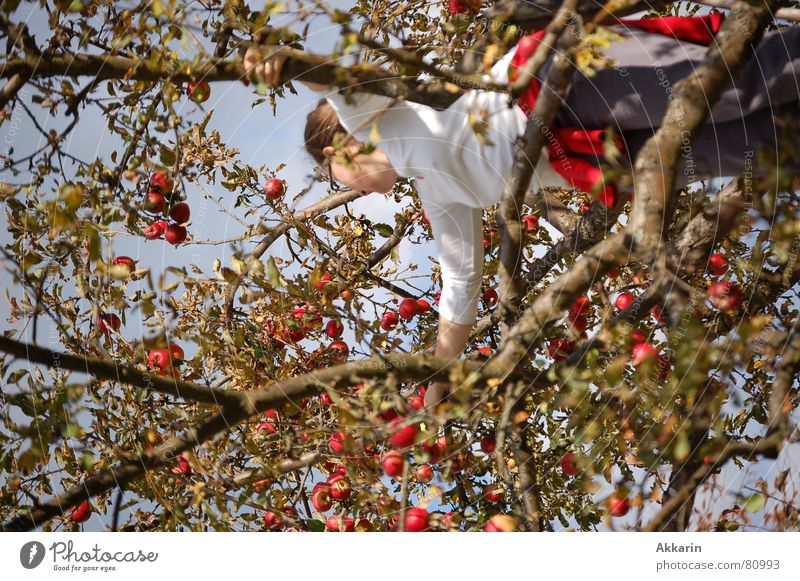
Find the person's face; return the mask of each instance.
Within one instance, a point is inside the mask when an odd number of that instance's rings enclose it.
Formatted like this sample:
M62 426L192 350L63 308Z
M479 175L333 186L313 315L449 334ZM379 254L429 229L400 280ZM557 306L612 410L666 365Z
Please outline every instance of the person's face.
M346 164L340 154L336 155L336 151L332 146L328 146L323 149L323 154L327 157L333 156L331 162L331 169L334 179L351 189L359 191L385 193L391 190L398 177L387 156L377 148L373 149L370 153L356 153L360 144L352 141L348 149L350 155L351 165Z

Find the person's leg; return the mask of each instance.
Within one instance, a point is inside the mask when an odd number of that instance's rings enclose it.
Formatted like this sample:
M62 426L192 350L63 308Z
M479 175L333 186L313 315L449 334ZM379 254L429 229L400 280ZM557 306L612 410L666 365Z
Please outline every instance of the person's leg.
M681 155L676 176L676 187L681 187L692 182L724 176L736 176L746 172L756 172L768 170L770 168L758 168L759 152L766 150L774 151L781 145L782 123L794 123L796 127L800 118L800 103L796 101L770 109L763 109L736 120L711 124L706 124L693 143L689 142L688 136L681 149ZM628 147L630 163L634 162L636 156L644 144L653 134L653 130L638 130L623 133ZM794 145L800 149L800 144Z
M614 68L601 70L592 78L577 73L571 90L557 119L556 126L575 126L595 129L611 127L619 131L646 129L659 126L676 83L696 70L706 53L708 47L679 41L667 36L631 29L624 32L626 38L612 43L606 54L618 62ZM757 111L800 100L800 28L792 27L767 33L746 63L739 77L723 94L713 109L709 123L719 123L740 119Z

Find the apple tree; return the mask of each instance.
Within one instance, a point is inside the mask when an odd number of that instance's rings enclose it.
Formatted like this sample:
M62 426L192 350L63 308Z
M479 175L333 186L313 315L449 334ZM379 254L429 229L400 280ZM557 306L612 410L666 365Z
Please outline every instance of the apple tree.
M691 139L782 3L736 1L697 75L680 82L659 129L634 161L637 190L607 207L590 191L530 188L532 169L545 138L537 123L552 124L560 100L539 98L498 207L485 210L484 287L478 320L462 360L444 361L430 355L436 335L440 273L435 263L425 278L399 259L400 244L426 249L432 238L410 180L400 180L390 195L400 208L390 225L349 210L362 193L337 189L323 173L298 184L286 179L286 168L251 165L208 124L215 112L205 104L220 82L245 80L241 54L250 46L287 55L280 88L251 85L255 107L290 108L298 79L373 92L444 108L481 81L482 74L527 31L545 28L552 37L529 63L533 74L548 60L551 95L564 95L576 70L601 66L603 23L597 2L364 1L334 7L322 2L179 1L44 0L3 3L0 17L8 51L0 68L2 127L40 133L39 147L27 153L4 147L2 197L8 234L2 243L9 322L0 339L3 409L0 431L0 513L6 530L73 530L99 512L113 529L136 530L594 530L601 526L634 530L737 529L757 515L773 529L797 528L797 506L785 472L732 495L722 513L705 510L695 502L726 468L776 456L793 439L800 343L797 328L799 127L788 126L777 151L760 152L748 173L716 186L673 187L682 139ZM94 115L119 147L84 160L71 147L79 121ZM231 239L203 240L191 231L200 199L240 227ZM117 252L120 237L139 237L148 253L169 244L180 258L160 265ZM607 5L618 13L675 14L681 4L631 2ZM309 28L320 20L337 32L327 54L307 49ZM450 384L451 398L436 410L425 409L422 396L431 380ZM226 256L201 269L192 253L223 250ZM33 12L49 27L49 36L34 35L27 18ZM518 96L527 88L518 83L492 89ZM631 170L608 165L616 180L630 179ZM64 122L57 131L40 122L49 115ZM285 243L291 260L270 252Z

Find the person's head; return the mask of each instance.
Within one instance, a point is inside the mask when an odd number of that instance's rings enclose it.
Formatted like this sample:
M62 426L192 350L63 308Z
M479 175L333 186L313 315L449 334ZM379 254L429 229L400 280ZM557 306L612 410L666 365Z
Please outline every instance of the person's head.
M317 106L307 117L304 140L306 149L319 166L326 167L330 164L330 169L334 178L351 189L369 192L389 192L398 177L387 156L375 147L369 153L359 152L365 145L354 138L350 139L346 146L337 151L336 144L345 139L348 133L340 123L337 115L326 99L321 99Z

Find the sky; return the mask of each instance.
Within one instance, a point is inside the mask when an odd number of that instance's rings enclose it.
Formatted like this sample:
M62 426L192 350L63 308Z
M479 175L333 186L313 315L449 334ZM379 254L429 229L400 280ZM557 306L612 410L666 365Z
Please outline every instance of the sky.
M252 108L252 103L258 98L250 88L235 82L213 83L211 98L201 107L186 99L180 102L180 112L199 120L205 111L214 111L208 128L220 131L222 142L240 150L240 161L259 167L275 168L283 162L287 165L278 175L288 183L287 200L306 185L313 165L303 148L302 130L306 116L321 96L296 82L298 93L278 102L277 112L274 117L267 102ZM226 245L187 244L176 248L162 241L150 241L121 231L113 240L114 255L129 255L156 273L168 265L195 264L205 272L211 272L212 264L218 258L223 265L229 264L232 249ZM241 234L243 226L228 215L238 213L233 207L234 195L217 185L205 195L191 186L187 191L188 201L192 208L191 234L195 240L203 241L227 239ZM745 472L730 464L724 468L719 480L722 499L715 505L714 495L706 495L698 502L709 503L716 511L730 504L730 492L752 483L759 477L773 477L786 467L794 468L789 486L798 489L797 470L799 454L796 449L790 453L785 453L776 461L763 461L750 465ZM65 147L70 153L84 160L100 157L106 160L120 145L119 139L107 132L105 121L96 109L84 110ZM40 136L32 127L31 121L17 108L10 119L0 126L0 142L5 150L13 146L15 158L27 154L40 146ZM350 206L354 214L363 213L374 219L394 226L394 214L402 207L378 194L373 194L353 202ZM338 37L338 28L318 18L312 25L307 48L320 53L329 51ZM428 256L436 255L432 244L414 246L407 242L400 245L400 259L403 264L414 262L421 266L417 274L427 276L431 266ZM36 114L38 122L47 129L64 127L69 121L60 114L50 117L30 101L31 93L23 89L22 98ZM41 42L51 34L40 10L26 12L28 24L35 38ZM325 194L324 184L318 184L296 204L298 208L308 206ZM131 337L150 334L135 317L131 317L123 331ZM270 248L269 255L290 260L290 254L281 240ZM19 297L18 287L5 274L0 280L3 290ZM87 523L86 530L103 530L108 524L98 517ZM0 316L4 322L10 313L5 300L0 302ZM4 226L0 232L0 243L7 244L10 238ZM49 336L46 319L41 320L40 336ZM611 489L606 486L596 494L602 499ZM337 6L348 7L351 2L333 2ZM217 199L226 211L221 211L212 198ZM5 172L2 181L12 181ZM653 505L647 505L645 511L654 511ZM5 225L5 215L0 220Z

